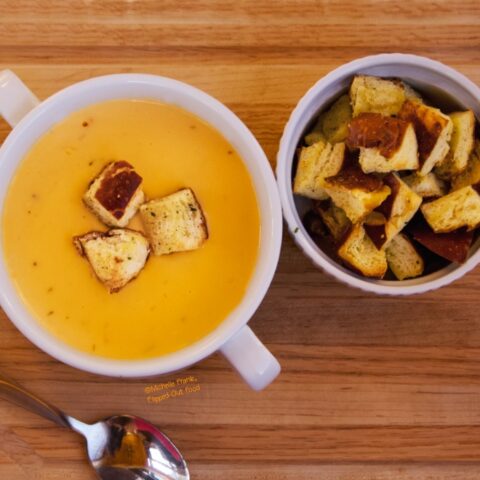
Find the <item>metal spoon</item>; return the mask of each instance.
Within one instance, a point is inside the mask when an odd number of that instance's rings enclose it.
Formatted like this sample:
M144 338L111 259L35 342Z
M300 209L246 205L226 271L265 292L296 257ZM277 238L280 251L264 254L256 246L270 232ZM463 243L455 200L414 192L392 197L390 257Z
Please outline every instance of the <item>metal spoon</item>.
M0 374L0 397L27 409L61 426L69 428L85 437L89 459L101 480L189 480L190 477L186 463L178 450L169 438L155 427L143 419L127 415L114 416L93 424L86 424L68 416L55 407L40 399L16 383L6 378Z

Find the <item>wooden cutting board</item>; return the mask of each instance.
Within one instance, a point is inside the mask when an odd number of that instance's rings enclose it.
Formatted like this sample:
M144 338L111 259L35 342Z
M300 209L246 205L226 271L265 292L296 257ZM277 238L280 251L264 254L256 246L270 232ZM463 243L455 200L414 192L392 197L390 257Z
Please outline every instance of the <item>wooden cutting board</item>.
M116 380L83 373L55 361L28 342L0 312L0 370L85 422L123 411L144 416L163 428L173 438L188 459L193 479L211 480L400 479L480 479L480 268L443 290L411 298L377 297L344 287L313 267L286 235L280 264L271 289L251 325L283 363L283 374L267 391L253 393L236 376L218 354L179 374L147 380ZM257 136L273 165L283 127L295 103L316 80L348 60L375 53L399 51L421 54L445 62L480 84L480 3L476 0L388 2L342 1L188 1L0 0L0 68L12 68L42 99L79 80L115 72L145 72L175 77L205 90L232 108ZM15 407L0 402L0 479L92 480L94 476L85 461L82 439ZM161 383L179 380L179 387L169 388L169 397L161 400ZM188 393L180 380L194 375L195 391ZM10 128L0 123L0 141L6 137Z

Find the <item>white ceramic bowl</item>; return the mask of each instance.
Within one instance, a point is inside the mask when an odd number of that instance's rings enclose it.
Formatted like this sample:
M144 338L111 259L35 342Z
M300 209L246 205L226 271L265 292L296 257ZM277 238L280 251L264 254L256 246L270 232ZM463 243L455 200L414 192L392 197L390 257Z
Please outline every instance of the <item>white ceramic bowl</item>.
M443 64L424 57L402 54L382 54L358 59L342 66L331 72L316 83L299 102L293 111L283 133L277 158L277 180L285 219L291 233L300 249L312 260L314 264L339 280L351 286L379 294L405 295L421 293L446 285L459 278L476 266L480 260L479 240L472 246L469 257L463 265L452 264L436 272L417 279L398 281L374 280L359 276L334 261L319 248L310 237L300 220L310 204L308 200L294 196L292 190L292 166L295 150L306 131L310 128L315 117L339 95L347 90L353 76L360 73L386 77L399 77L420 91L436 95L444 91L462 106L473 110L477 118L480 119L480 88L457 71Z
M37 139L53 125L71 113L90 104L117 98L147 98L175 104L199 116L223 134L241 156L253 180L260 211L261 231L260 250L254 273L243 300L216 330L198 342L180 351L154 359L133 361L117 361L86 354L70 347L43 329L27 310L9 277L4 260L3 247L0 239L0 304L18 329L37 346L54 357L72 366L95 373L113 376L138 377L169 373L191 365L218 350L222 352L252 388L261 390L279 374L280 365L246 325L260 304L272 280L279 257L282 235L282 220L280 202L273 173L265 154L253 135L236 115L214 98L189 85L170 79L152 75L130 74L113 75L91 79L68 87L41 103L11 71L2 71L0 75L0 113L14 128L0 149L0 213L2 210L7 189L19 163Z

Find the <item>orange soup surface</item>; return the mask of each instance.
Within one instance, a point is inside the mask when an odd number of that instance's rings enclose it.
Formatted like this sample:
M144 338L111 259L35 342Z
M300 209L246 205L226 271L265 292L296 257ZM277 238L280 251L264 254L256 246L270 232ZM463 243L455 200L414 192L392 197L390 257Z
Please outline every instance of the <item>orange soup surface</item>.
M194 343L214 330L242 300L256 263L260 235L259 216L254 188L247 170L240 157L219 132L194 115L178 107L154 101L134 100L115 100L93 105L71 114L40 138L19 165L8 192L2 217L2 227L5 257L10 274L20 295L30 311L47 330L70 346L88 353L116 359L145 359L176 351ZM92 180L110 161L127 160L143 178L143 189L148 199L165 196L183 187L192 187L204 211L209 229L209 238L198 250L161 256L151 255L143 271L118 293L110 294L94 275L88 263L74 248L71 238L91 230L108 230L83 204L82 197ZM135 216L128 228L143 230L139 218Z

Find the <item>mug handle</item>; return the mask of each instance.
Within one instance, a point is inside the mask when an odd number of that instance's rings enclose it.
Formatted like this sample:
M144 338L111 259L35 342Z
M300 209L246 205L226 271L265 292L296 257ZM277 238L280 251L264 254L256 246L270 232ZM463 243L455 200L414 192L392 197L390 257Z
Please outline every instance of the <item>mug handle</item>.
M10 70L4 70L0 72L0 114L11 127L15 127L27 113L40 103L38 99L19 78Z
M263 389L269 385L279 374L281 370L280 364L267 348L260 341L248 326L245 326L220 348L221 352L249 386L253 389L258 391Z

